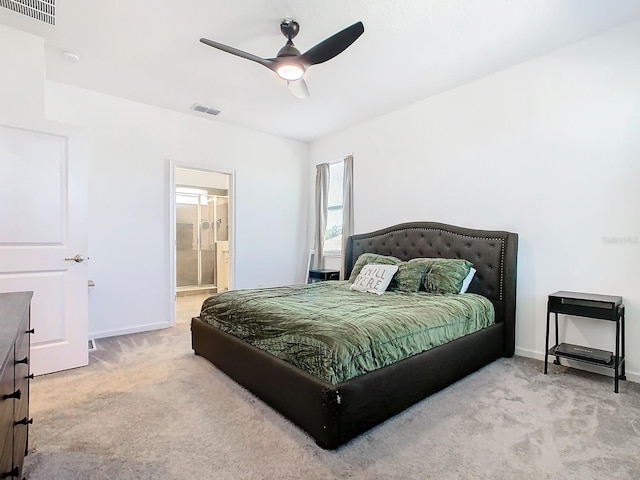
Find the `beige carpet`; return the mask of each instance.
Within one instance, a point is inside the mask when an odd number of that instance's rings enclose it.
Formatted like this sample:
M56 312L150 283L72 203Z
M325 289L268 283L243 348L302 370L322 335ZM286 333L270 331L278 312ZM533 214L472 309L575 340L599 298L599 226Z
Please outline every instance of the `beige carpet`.
M612 379L554 366L546 377L540 362L519 358L499 360L334 451L320 450L310 437L233 382L191 351L188 324L176 328L100 340L88 367L36 378L32 384L30 451L25 468L28 480L125 479L129 480L334 479L636 479L640 478L640 385L622 381L619 395L612 393Z

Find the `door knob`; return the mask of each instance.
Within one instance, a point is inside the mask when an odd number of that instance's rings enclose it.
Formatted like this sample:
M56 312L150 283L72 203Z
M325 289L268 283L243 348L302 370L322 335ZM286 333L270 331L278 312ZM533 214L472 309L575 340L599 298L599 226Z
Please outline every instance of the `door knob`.
M82 263L84 261L84 257L83 256L78 254L73 257L67 257L63 260L68 261L74 261L78 263Z

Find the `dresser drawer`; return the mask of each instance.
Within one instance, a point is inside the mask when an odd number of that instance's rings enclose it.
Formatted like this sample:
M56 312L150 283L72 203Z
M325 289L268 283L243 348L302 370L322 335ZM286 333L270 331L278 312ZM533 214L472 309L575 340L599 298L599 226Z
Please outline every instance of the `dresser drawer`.
M21 398L16 401L14 408L14 417L16 421L20 420L28 415L28 404L29 382L28 378L30 367L30 335L27 331L29 327L29 321L28 317L24 317L22 321L16 338L15 349L15 362L14 366L15 372L15 390L21 390Z
M28 323L26 322L20 326L20 330L16 338L15 345L15 361L23 361L24 359L28 359L30 352L30 335L31 334L27 333Z
M15 426L14 431L13 454L13 466L18 468L19 478L21 478L24 462L24 458L27 454L28 426L20 424Z
M22 327L17 337L15 347L15 359L14 363L15 375L15 390L21 390L21 398L18 402L27 404L28 384L28 380L30 360L29 357L30 353L29 349L30 341L29 334L26 333L26 326ZM19 413L14 416L18 417Z
M5 396L13 394L15 392L14 383L13 352L11 350L4 368L0 373L0 438L3 438L7 431L11 429L13 421L14 399L10 398L6 399Z
M9 477L5 476L12 470L13 458L13 436L11 430L7 432L3 432L0 438L2 438L3 442L0 446L1 455L0 460L0 478L16 478L14 477Z

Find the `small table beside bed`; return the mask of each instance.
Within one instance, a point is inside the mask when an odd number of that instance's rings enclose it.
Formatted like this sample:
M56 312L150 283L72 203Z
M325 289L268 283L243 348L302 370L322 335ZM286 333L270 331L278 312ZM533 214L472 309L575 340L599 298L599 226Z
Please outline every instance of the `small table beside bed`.
M370 233L354 235L348 239L344 256L345 280L262 289L229 291L214 295L204 302L200 316L192 319L192 346L195 351L312 436L321 448L333 449L434 393L501 357L514 355L517 251L517 233L471 229L430 222L415 222L397 225ZM387 271L395 272L379 295L356 290L367 273L382 278Z

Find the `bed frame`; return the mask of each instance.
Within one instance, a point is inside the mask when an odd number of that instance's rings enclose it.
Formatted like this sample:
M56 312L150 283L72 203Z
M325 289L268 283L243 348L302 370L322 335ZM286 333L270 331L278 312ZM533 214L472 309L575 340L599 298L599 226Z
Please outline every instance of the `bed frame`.
M516 275L518 235L514 233L471 229L430 222L404 223L369 233L349 237L344 257L346 279L359 255L366 252L395 256L403 260L420 257L464 258L472 262L477 271L468 291L488 297L495 307L496 323L482 330L383 368L362 375L336 385L325 382L231 335L217 329L195 317L191 324L192 346L196 354L203 356L238 383L246 388L311 435L322 448L333 449L425 398L499 358L513 356L515 343Z

